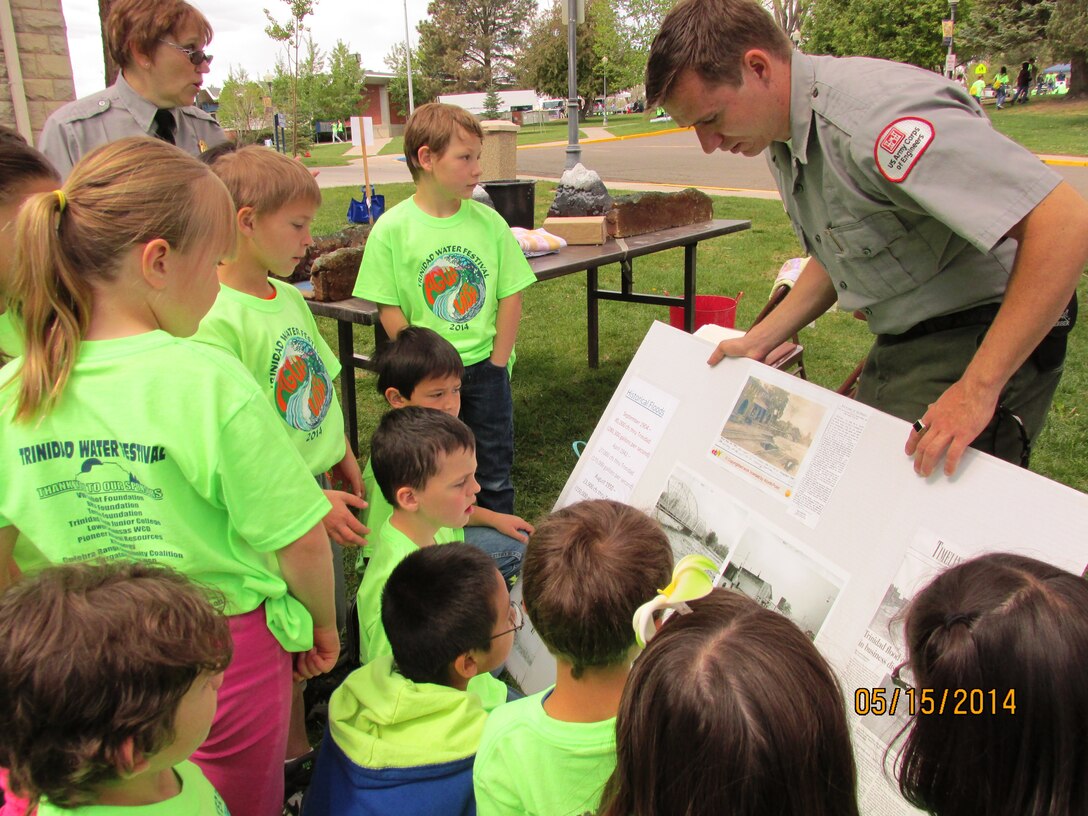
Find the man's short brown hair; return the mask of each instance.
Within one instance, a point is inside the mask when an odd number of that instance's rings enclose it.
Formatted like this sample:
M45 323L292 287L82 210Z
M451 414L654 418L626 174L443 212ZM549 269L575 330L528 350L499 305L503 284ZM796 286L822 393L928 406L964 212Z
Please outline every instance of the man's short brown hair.
M208 163L212 170L224 183L231 195L236 209L250 207L259 215L272 214L291 202L301 200L318 207L321 202L320 189L311 172L298 161L264 146L251 145L232 150L224 150Z
M147 563L115 562L109 564L56 566L18 584L0 596L0 766L8 768L13 791L34 801L43 795L62 808L89 804L97 787L118 777L124 743L131 740L138 756L149 756L172 744L178 704L202 672L221 672L231 660L232 644L226 619L209 603L208 594L177 572Z
M738 87L741 83L743 54L752 49L762 49L781 60L788 62L791 58L793 46L789 38L766 10L755 0L684 0L666 16L651 48L647 64L645 85L647 101L650 106L661 105L666 101L681 74L690 69L706 82Z
M212 39L213 31L209 22L199 10L182 0L117 0L112 3L106 23L106 28L109 51L115 62L123 69L133 61L132 52L133 47L144 54L151 54L164 38L173 37L187 24L194 24L203 42L199 46L206 46Z
M673 560L670 544L659 524L642 512L624 504L606 500L583 501L557 511L540 524L529 540L522 570L524 600L529 619L551 653L571 664L574 678L579 678L586 669L609 667L624 661L635 642L632 621L635 610L670 583Z
M417 108L407 122L404 134L404 152L413 180L418 181L422 169L418 157L419 150L426 145L438 157L444 153L458 128L483 140L483 132L476 117L465 109L457 106L443 103L427 103Z

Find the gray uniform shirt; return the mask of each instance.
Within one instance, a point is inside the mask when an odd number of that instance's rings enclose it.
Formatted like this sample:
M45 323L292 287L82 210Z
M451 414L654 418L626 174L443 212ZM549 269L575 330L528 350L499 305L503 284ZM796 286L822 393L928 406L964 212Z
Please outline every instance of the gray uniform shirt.
M791 62L791 142L773 142L766 153L786 208L802 246L827 269L843 309L864 311L873 333L899 334L922 320L1002 300L1016 252L1017 242L1003 236L1060 183L1061 177L1026 150L995 131L978 105L961 87L936 74L907 65L865 58L814 57L795 52Z
M84 155L97 147L125 137L157 135L154 120L157 107L134 91L120 73L115 83L104 90L62 106L47 119L37 145L63 177L67 178L73 165ZM177 124L175 144L195 157L207 149L226 140L225 134L213 117L194 105L172 109Z

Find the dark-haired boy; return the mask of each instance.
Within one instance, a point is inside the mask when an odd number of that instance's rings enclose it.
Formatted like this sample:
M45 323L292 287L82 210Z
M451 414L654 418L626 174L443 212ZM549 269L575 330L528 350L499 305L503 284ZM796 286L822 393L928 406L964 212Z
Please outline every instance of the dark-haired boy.
M514 489L511 476L514 449L513 406L508 371L521 318L521 292L536 279L505 220L496 212L470 198L481 174L482 129L474 115L455 105L431 103L418 107L407 123L404 135L405 158L417 188L413 196L390 210L376 223L367 244L354 294L379 304L382 325L391 338L408 325L425 325L439 332L455 346L465 366L461 417L472 429L479 445L481 505L499 513L514 513Z
M177 814L215 816L227 813L224 802L190 757L207 736L216 711L217 693L232 650L227 620L211 606L203 591L175 571L149 564L117 561L109 564L76 564L51 567L0 595L0 766L9 770L12 791L38 803L38 816Z
M415 406L436 409L456 418L461 406L461 385L464 367L457 350L439 334L423 326L411 326L404 329L392 340L380 349L374 361L377 389L393 409ZM465 528L442 528L435 534L435 542L465 541L481 549L492 557L510 586L520 572L527 534L533 532L533 526L516 515L501 513L476 506ZM376 531L388 520L393 507L384 500L368 460L362 478L370 504L361 514L362 523ZM365 545L360 560L369 557L371 548Z
M474 771L474 785L479 816L526 814L562 816L596 812L607 779L615 768L615 718L636 645L631 620L636 609L669 583L672 569L672 549L659 525L642 512L616 501L584 501L556 512L538 526L528 545L522 579L525 607L533 626L557 662L556 684L552 688L502 707L490 718L479 746Z
M407 556L393 569L382 594L382 620L393 650L351 674L329 700L329 727L305 803L304 816L330 816L348 813L397 816L473 814L472 766L489 708L468 688L470 680L503 664L521 622L520 609L512 606L504 580L487 555L468 545L455 543L444 546L424 548Z

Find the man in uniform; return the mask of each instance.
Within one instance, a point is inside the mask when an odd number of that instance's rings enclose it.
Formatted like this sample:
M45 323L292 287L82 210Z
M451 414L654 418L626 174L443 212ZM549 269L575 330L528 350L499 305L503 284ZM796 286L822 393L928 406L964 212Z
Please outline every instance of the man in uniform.
M203 50L213 34L209 23L199 11L181 0L119 0L111 6L107 27L110 51L121 70L112 87L62 106L48 118L37 145L65 179L80 157L101 145L129 136L148 135L171 142L194 156L227 139L213 117L193 104L213 59Z
M786 209L805 251L812 256L785 302L743 338L722 342L708 361L713 365L725 356L762 357L835 303L864 315L876 339L860 380L858 399L914 424L905 445L917 472L927 477L945 457L944 472L951 476L968 444L1025 465L1030 444L1043 425L1064 361L1066 335L1075 319L1075 288L1088 256L1088 202L1031 154L994 131L982 111L960 87L938 75L910 66L864 58L811 57L795 51L789 39L755 0L685 0L667 16L649 54L646 85L649 105L663 104L679 126L693 126L705 152L723 150L750 156L766 152Z

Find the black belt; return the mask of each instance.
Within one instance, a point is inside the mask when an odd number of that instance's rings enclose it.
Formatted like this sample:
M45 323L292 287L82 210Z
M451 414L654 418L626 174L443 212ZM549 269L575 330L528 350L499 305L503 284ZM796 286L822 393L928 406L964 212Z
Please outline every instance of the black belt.
M900 334L878 334L875 341L881 345L892 345L943 331L971 326L989 325L995 318L1001 305L999 302L970 308L962 311L936 317L921 321Z

